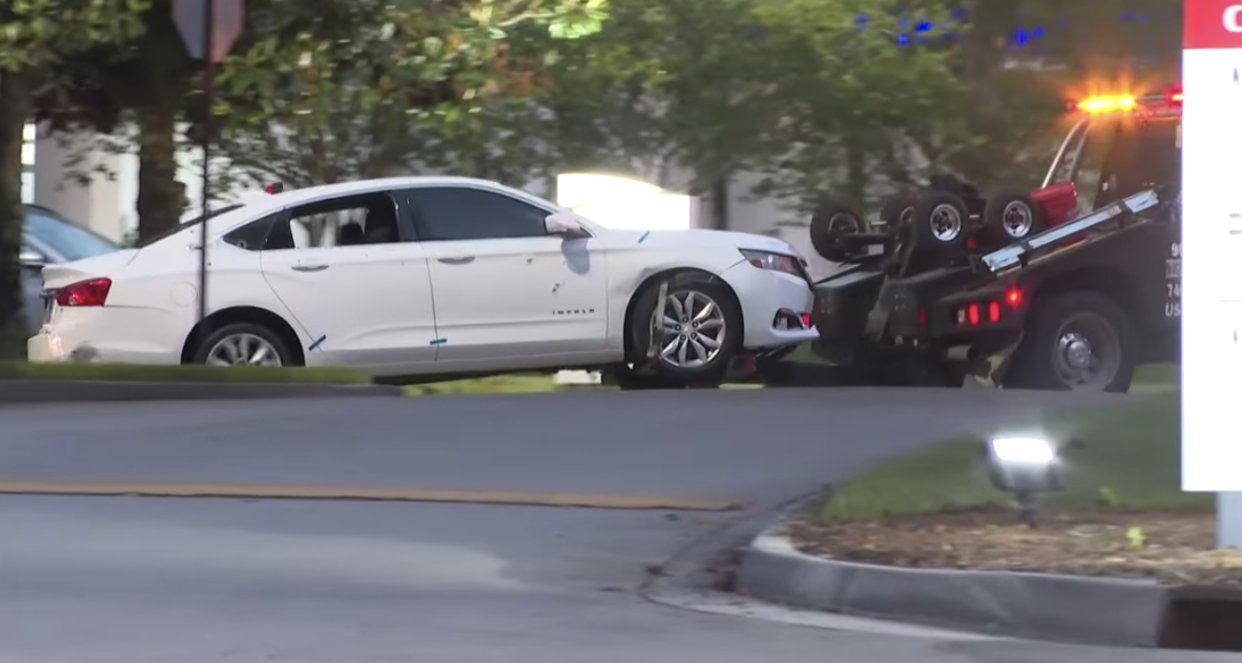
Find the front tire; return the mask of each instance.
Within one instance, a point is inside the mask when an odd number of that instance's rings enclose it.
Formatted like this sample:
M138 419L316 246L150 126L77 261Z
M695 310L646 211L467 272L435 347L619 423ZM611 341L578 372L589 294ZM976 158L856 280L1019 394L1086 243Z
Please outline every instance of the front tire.
M1003 381L1005 387L1049 390L1124 393L1129 389L1136 368L1137 340L1127 312L1111 299L1097 292L1082 291L1054 294L1042 301L1037 300L1026 325L1027 330L1021 344L1015 352L1011 366Z
M624 381L636 385L630 388L680 388L720 384L742 340L742 315L731 290L720 281L706 275L682 274L670 279L664 301L660 301L660 283L653 283L639 294L627 332L631 342L633 367ZM656 356L649 358L647 353L654 344ZM653 317L657 310L661 313L652 325Z
M273 367L293 366L296 362L286 344L277 333L262 325L253 323L232 323L224 326L207 335L196 347L192 359L192 363L216 366L250 366Z

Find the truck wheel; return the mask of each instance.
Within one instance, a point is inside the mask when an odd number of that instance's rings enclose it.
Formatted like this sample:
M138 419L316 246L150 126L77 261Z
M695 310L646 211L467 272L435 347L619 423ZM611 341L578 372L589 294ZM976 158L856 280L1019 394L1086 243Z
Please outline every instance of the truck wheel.
M889 198L880 210L879 219L885 224L887 232L896 234L899 228L908 227L913 214L914 208L920 195L917 191L900 192Z
M818 255L831 262L838 263L847 261L850 255L837 239L846 234L856 234L864 231L865 225L858 213L848 205L838 201L828 200L821 204L814 212L810 224L811 244Z
M639 294L628 331L634 353L634 371L643 379L632 381L648 388L658 385L673 388L719 384L723 379L737 348L741 347L743 329L741 313L728 287L706 275L687 274L675 276L670 282L663 302L659 301L660 287L654 283ZM658 349L656 358L647 359L647 351L651 346L653 332L659 335L654 340ZM657 308L660 312L660 320L653 331L651 321Z
M989 246L1000 248L1013 242L1038 234L1047 228L1047 221L1042 209L1027 192L1012 190L994 195L987 200L982 216L981 240Z
M969 215L966 205L960 197L952 193L939 190L928 190L919 196L912 210L910 232L915 249L958 249L964 246L970 234Z
M1027 321L1025 335L1013 358L1011 366L1003 381L1004 387L1119 393L1128 391L1135 369L1136 341L1129 318L1125 311L1109 297L1089 290L1050 295L1047 299L1036 301Z

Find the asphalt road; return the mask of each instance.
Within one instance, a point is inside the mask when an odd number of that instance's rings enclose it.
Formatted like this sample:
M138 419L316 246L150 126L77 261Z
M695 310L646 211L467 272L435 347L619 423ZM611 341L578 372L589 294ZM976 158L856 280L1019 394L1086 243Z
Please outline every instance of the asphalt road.
M809 628L753 618L697 612L648 603L634 591L653 566L735 514L647 512L416 503L0 496L0 663L271 661L478 663L746 662L887 663L1047 663L1237 661L1242 657L1214 657ZM162 481L343 484L427 488L660 494L745 500L757 509L846 476L873 461L943 435L1029 421L1040 409L1084 401L1067 395L977 391L768 390L732 392L612 393L295 402L129 404L0 408L0 480Z

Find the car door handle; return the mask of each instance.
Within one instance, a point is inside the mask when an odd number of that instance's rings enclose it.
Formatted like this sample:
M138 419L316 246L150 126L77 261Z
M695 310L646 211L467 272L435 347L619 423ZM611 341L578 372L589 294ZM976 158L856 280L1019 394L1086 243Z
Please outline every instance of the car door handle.
M317 272L326 270L329 266L325 264L312 264L308 265L300 264L292 267L293 270L301 272Z
M442 257L437 259L439 262L450 265L461 265L468 264L474 261L476 257L470 256L455 256L451 257Z

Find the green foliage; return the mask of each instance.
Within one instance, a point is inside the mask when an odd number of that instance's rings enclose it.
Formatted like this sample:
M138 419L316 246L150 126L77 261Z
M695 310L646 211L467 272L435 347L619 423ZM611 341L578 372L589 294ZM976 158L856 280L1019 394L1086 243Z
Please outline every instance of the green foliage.
M118 43L132 38L141 33L142 25L138 17L149 5L148 0L11 0L0 7L0 70L11 72L28 71L54 62L63 55L99 44Z
M491 131L536 88L540 59L515 52L511 45L533 32L550 54L559 42L575 40L597 32L608 8L603 0L474 1L457 8L428 11L425 3L367 0L351 3L350 33L337 35L333 26L321 26L325 31L295 30L289 25L268 25L264 37L228 59L219 79L227 94L216 107L216 116L230 120L221 146L233 172L258 181L278 179L296 186L407 172L412 164L466 171L486 170L496 145L478 140L484 116Z

